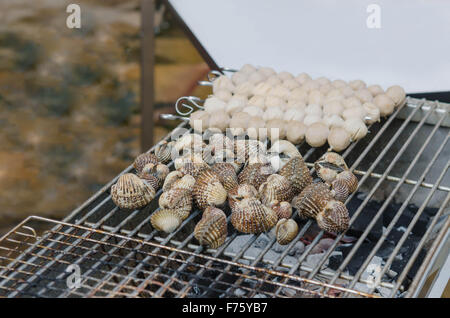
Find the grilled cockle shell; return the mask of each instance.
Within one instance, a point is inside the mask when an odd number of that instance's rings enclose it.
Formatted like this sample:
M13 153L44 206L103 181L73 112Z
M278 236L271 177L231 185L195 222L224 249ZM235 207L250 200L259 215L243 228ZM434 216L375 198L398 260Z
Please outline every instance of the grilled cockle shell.
M292 187L291 183L287 179L286 177L276 174L271 174L267 179L259 188L259 197L262 203L267 205L275 200L280 201L286 201L290 202L295 194Z
M234 207L232 208L231 221L232 225L239 231L245 233L253 233L251 234L266 232L276 225L278 218L274 211L261 203L258 199L250 197L238 200L234 203Z
M186 219L189 215L192 209L192 202L193 202L192 198L191 191L184 189L178 189L174 188L162 193L159 199L159 205L161 209L171 209L175 210L178 214L181 220Z
M338 174L343 171L348 170L347 164L345 162L342 156L334 152L327 152L318 160L314 163L314 167L316 171L318 176L325 182L331 184Z
M149 180L152 184L153 180L150 176L154 177L158 180L157 187L153 189L158 190L163 184L165 179L169 173L169 168L164 164L157 164L149 163L144 166L141 172L138 173L138 176L142 179Z
M267 164L256 163L254 164L249 164L239 173L238 178L239 184L243 184L245 183L249 184L253 186L257 189L259 189L260 185L265 182L270 175L274 173L274 171L271 165Z
M295 238L298 233L298 226L296 222L292 219L291 219L281 218L276 225L275 230L276 238L277 242L281 245L286 245L288 244Z
M207 145L203 142L203 137L199 134L194 134L190 133L192 134L186 134L182 135L178 140L177 139L173 146L177 152L183 151L183 154L190 153L202 153L202 149Z
M133 164L134 167L138 173L142 171L145 166L150 163L155 165L159 163L158 159L157 158L154 154L150 153L145 153L141 154L137 157L136 158Z
M275 200L269 203L268 207L271 208L277 215L279 220L280 219L287 219L291 218L292 214L292 207L290 203L285 201L279 202L281 201Z
M298 211L299 216L303 218L315 218L320 228L328 232L339 233L345 231L349 225L349 219L348 210L342 202L335 200L327 184L321 182L311 184L304 189L300 194L293 199L292 204Z
M207 207L203 213L202 218L199 222L194 229L194 237L198 240L201 245L206 245L212 248L217 248L221 246L225 241L227 236L227 222L225 213L221 210L217 208L213 207Z
M238 180L235 168L233 164L224 162L217 162L219 163L215 163L212 167L212 170L217 173L218 176L220 181L224 187L226 191L229 191L238 186Z
M177 228L179 227L182 221L176 210L172 209L161 209L152 214L150 221L153 228L159 231L163 231L167 233L171 233Z
M111 187L111 196L113 201L119 208L128 209L137 209L142 207L148 204L155 196L155 189L135 175L130 173L127 173L121 176L120 176L116 184Z
M195 178L200 175L203 171L210 169L208 165L205 162L199 163L190 162L186 162L180 166L177 170L181 172L184 176L188 174L194 177Z
M278 174L283 176L287 178L290 183L295 194L299 193L307 186L312 183L313 180L311 176L308 168L303 160L302 156L295 156L289 160L280 170Z
M238 202L245 198L258 198L258 192L255 187L249 184L243 184L239 185L228 192L228 200L230 208L233 209L236 202Z
M266 154L267 148L265 144L258 140L250 139L238 139L234 141L234 149L236 156L236 160L240 163L246 163L250 157L257 155Z
M174 143L175 142L171 142L163 141L155 147L155 155L159 162L166 164L171 161L172 157L172 151Z
M184 175L182 172L178 171L171 171L167 176L164 182L163 187L163 191L167 191L170 189L185 189L191 191L193 190L193 187L195 183L195 178L192 176L188 174Z
M227 196L227 192L220 181L219 175L211 169L208 169L201 172L196 179L196 182L193 189L193 195L196 203L199 208L203 210L209 206L221 206L226 200Z
M356 191L358 184L358 180L354 174L351 171L347 170L338 174L335 180L331 184L332 192L335 199L340 201L344 203L350 194Z

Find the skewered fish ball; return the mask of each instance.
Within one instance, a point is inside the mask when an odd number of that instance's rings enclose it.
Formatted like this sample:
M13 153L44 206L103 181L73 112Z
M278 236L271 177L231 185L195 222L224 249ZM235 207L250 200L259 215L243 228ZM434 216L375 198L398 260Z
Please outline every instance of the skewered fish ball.
M346 86L347 84L344 80L338 79L337 80L333 80L331 83L332 86L338 89L339 89Z
M305 103L308 99L309 94L308 90L307 90L302 87L298 87L300 88L296 88L291 91L288 96L288 100L304 101Z
M275 96L280 98L286 101L290 93L290 90L281 84L280 84L275 86L271 89L270 94L271 96Z
M347 148L349 145L351 141L351 137L350 135L344 128L340 127L334 127L330 129L330 132L328 136L328 143L333 150L339 152Z
M231 98L228 102L226 107L225 110L231 115L242 110L247 104L248 102L247 97L246 97L242 95L235 95L231 97Z
M249 121L247 131L246 131L249 138L254 139L258 139L263 140L267 138L267 131L265 122L262 117L257 116L253 116Z
M320 105L311 103L305 108L305 114L308 115L313 115L322 116L322 108Z
M215 93L214 92L214 96L225 102L227 102L231 99L232 95L233 94L229 91L225 90L220 90Z
M275 119L282 119L284 115L284 112L279 108L275 107L271 107L266 109L262 116L263 120L267 122L267 121Z
M285 139L286 135L286 124L284 120L280 119L272 119L267 121L266 125L269 139L273 142L280 139Z
M225 90L231 92L233 92L235 88L235 87L231 79L228 77L224 75L221 75L213 80L213 91L214 95L217 91L221 90Z
M356 91L360 89L366 88L366 85L364 81L360 80L353 80L349 82L349 86L354 90Z
M300 87L300 84L294 79L289 79L285 81L284 81L282 85L287 88L287 89L291 91L296 88Z
M383 94L384 92L384 91L380 85L371 85L366 88L369 90L373 97L375 97L380 94Z
M380 111L378 107L375 104L371 103L364 103L363 106L364 110L365 108L366 114L365 123L368 124L372 124L380 121Z
M386 90L386 95L387 95L394 101L395 105L396 106L400 105L402 101L407 97L403 88L397 85L395 85L390 87Z
M220 130L221 132L225 132L226 128L228 128L230 123L230 117L226 111L224 110L218 110L216 111L210 113L209 123L209 127L207 128L216 128Z
M304 125L308 127L316 123L321 123L322 121L322 120L321 116L313 114L310 114L305 116L303 121Z
M384 117L389 115L393 113L394 109L395 103L387 94L379 94L374 98L373 103L379 108L380 112L380 116Z
M344 110L344 107L343 107L341 102L339 101L332 101L327 103L326 103L323 108L323 114L327 116L334 115L338 115L340 116Z
M230 121L229 128L230 128L230 132L235 136L243 135L247 129L248 127L248 123L252 117L248 114L243 112L238 112L233 115Z
M276 85L282 84L282 80L276 75L273 75L269 76L265 82L273 87L274 86L278 86Z
M240 72L244 73L242 74L246 74L248 75L252 73L257 71L257 68L254 66L250 64L244 64L239 71Z
M261 117L264 115L264 111L261 107L255 106L247 106L241 111L247 113L251 116L254 117L254 116Z
M290 73L286 71L282 71L278 73L278 77L284 82L288 80L294 79L294 76Z
M254 85L255 85L265 80L266 77L267 79L267 76L263 75L261 70L258 70L258 71L251 73L248 78L248 82L246 83L250 83Z
M320 147L324 145L327 141L329 130L327 126L321 122L317 122L309 126L306 131L305 138L307 143L312 147Z
M260 67L258 70L263 76L268 77L273 76L271 75L276 75L276 73L274 69L270 67Z
M295 77L295 78L300 84L304 84L306 81L311 80L312 80L312 79L310 75L306 73L300 73L300 74Z
M256 85L255 86L253 90L253 95L259 95L264 96L269 95L269 94L272 89L273 85L272 85L266 81L267 82L262 82Z
M355 91L348 85L345 86L339 89L343 96L346 98L353 96L355 93Z
M247 81L248 79L248 75L240 71L236 72L231 76L231 79L232 81L235 86L239 85Z
M287 126L286 132L286 136L288 140L294 144L298 144L304 140L307 127L301 122L297 121L290 121Z
M284 114L282 119L288 122L293 121L303 122L303 120L305 116L305 112L304 110L300 108L296 108L292 107L292 108L287 109L285 113Z
M323 123L330 129L334 127L344 127L344 121L341 116L335 115L330 115L332 116L327 116L323 118Z
M265 105L265 103L266 97L262 95L253 95L248 101L248 105L251 106L257 106L263 108L267 107Z
M345 109L351 108L360 107L362 106L361 102L357 97L353 96L351 96L343 101L342 104L343 105Z
M323 95L320 91L319 89L314 89L309 92L308 99L308 103L311 104L322 105L324 100L324 96Z
M305 82L302 87L303 88L309 92L313 90L315 90L319 89L320 85L315 81L313 80L309 80Z
M237 94L249 97L253 95L253 91L255 86L253 83L249 82L244 82L235 87L234 93Z
M351 135L352 140L358 140L366 136L368 131L367 127L366 126L363 121L359 118L352 117L345 120L344 127L347 132Z
M367 114L365 108L361 106L361 107L348 108L343 111L342 116L344 119L345 120L349 119L350 118L358 118L362 120L364 120Z
M211 96L206 99L204 104L203 106L205 111L209 113L219 110L225 110L227 105L227 103L214 96Z
M368 89L360 89L355 92L355 97L356 97L362 102L360 103L372 102L373 98L372 94L371 93Z

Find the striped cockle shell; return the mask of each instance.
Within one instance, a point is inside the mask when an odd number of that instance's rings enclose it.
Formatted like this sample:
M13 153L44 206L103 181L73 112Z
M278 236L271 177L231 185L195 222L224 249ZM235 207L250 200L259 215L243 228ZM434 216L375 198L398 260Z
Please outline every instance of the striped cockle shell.
M194 153L201 153L203 148L206 146L201 135L200 134L196 134L190 133L192 134L185 134L175 141L174 146L175 150L179 153L180 151Z
M171 161L172 157L172 151L174 143L175 142L171 142L163 141L162 142L158 144L155 148L155 155L159 162L166 164Z
M161 209L152 214L150 220L151 224L155 229L159 231L163 231L167 233L171 233L177 228L179 227L182 221L177 211L172 209Z
M286 245L290 243L296 236L298 233L298 226L296 222L292 219L281 218L277 223L275 229L275 233L277 242L281 245Z
M303 160L302 156L295 156L289 160L280 170L278 174L286 177L292 186L294 193L297 194L301 192L305 187L312 183L313 180L311 176L308 168Z
M268 231L277 224L278 218L274 211L261 203L258 199L250 197L235 202L233 209L232 207L231 221L232 225L239 231L245 233L259 233Z
M274 171L271 165L267 164L256 163L254 164L249 164L239 173L238 178L239 184L247 183L253 186L257 189L259 189L260 185L265 182L270 175L274 173Z
M146 165L150 163L155 165L159 163L157 158L154 154L150 153L145 153L141 154L137 157L136 158L133 164L134 167L138 173L142 171L145 166Z
M138 177L142 179L145 183L149 185L156 191L160 188L160 180L156 177L154 175L150 174L142 173L143 172L139 173L138 172Z
M180 219L182 220L186 219L189 215L192 209L192 198L191 191L184 189L178 189L174 188L162 193L159 199L159 205L161 209L172 209L176 210L179 215Z
M216 172L211 169L206 169L200 173L196 179L196 182L193 189L193 193L195 201L198 207L203 210L209 206L221 206L226 200L227 196L227 192L220 181L220 177Z
M255 187L249 184L241 184L229 191L228 196L228 201L231 209L232 208L233 209L235 203L245 198L258 198L258 192Z
M280 219L287 219L291 218L292 214L292 207L290 203L285 201L279 202L281 201L275 200L268 204L268 208L269 206L277 215L279 220Z
M135 175L130 173L125 174L120 176L116 184L111 187L111 196L113 201L119 208L128 209L137 209L142 207L148 204L155 196L155 189L151 186Z
M331 183L332 192L335 199L340 201L344 203L350 194L356 191L358 184L358 180L354 174L350 170L345 170L337 175L336 179Z
M271 174L267 179L259 188L258 193L259 191L259 197L262 203L267 205L271 203L271 202L275 200L280 201L286 201L290 202L295 194L291 184L286 177L276 174Z
M201 245L205 245L211 248L217 248L221 246L225 241L227 236L227 222L225 213L221 210L217 208L213 207L207 207L203 213L201 220L197 224L194 229L194 237L198 240Z
M237 161L240 163L244 163L248 161L249 157L256 155L262 154L266 154L267 148L265 144L258 140L252 139L238 139L234 141L234 149L236 156Z
M336 177L339 173L343 171L348 170L348 168L342 156L334 152L327 152L313 164L318 176L325 182L330 184Z
M174 166L176 170L177 170L183 166L184 164L188 162L200 164L201 163L205 163L203 159L203 154L201 153L192 153L188 152L181 156L179 157L174 160Z
M184 164L180 166L177 170L181 172L183 175L187 175L187 174L192 176L195 178L200 175L203 171L210 169L208 165L205 162L201 163L185 162Z
M233 141L227 136L222 134L217 133L212 135L209 139L209 145L212 146L214 152L222 151L223 150L229 150L234 151L234 145Z
M163 185L163 191L167 191L170 189L185 189L191 191L192 191L193 187L195 183L195 178L192 176L188 174L185 175L181 172L176 170L169 173L166 178Z
M293 199L292 204L298 211L299 216L303 218L315 218L320 228L328 232L339 233L344 231L348 228L349 220L348 210L342 202L335 200L327 184L320 182L311 184L304 189L300 194Z
M170 171L168 167L164 164L156 164L150 163L145 165L141 172L138 173L138 176L143 179L147 179L149 176L153 176L157 178L158 182L157 188L154 189L157 190L163 185L165 179L169 173Z
M215 163L212 167L212 170L217 173L218 176L220 181L224 187L226 191L229 191L238 186L238 180L235 168L233 164L224 162L217 162L219 163Z

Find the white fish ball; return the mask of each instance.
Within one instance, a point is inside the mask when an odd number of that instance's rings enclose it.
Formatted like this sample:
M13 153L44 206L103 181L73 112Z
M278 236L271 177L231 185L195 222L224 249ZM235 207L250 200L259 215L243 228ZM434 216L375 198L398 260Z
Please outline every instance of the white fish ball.
M285 81L284 81L282 85L291 91L296 88L299 88L300 86L300 84L294 79L289 79Z
M247 128L248 128L248 124L251 118L252 117L248 114L243 112L238 112L232 115L229 125L230 129L230 131L234 136L241 135L245 133Z
M324 100L324 95L317 89L313 90L312 89L309 93L308 100L308 104L313 104L322 105Z
M366 135L368 131L366 126L362 120L358 118L354 117L353 117L346 120L345 121L344 126L345 130L349 133L353 141L354 140L358 140L362 138Z
M235 87L231 79L228 77L224 75L222 75L220 76L215 78L212 83L213 83L213 93L214 93L220 90L227 90L231 92L233 92L235 88Z
M294 120L289 122L288 123L286 127L286 136L287 140L294 144L298 144L304 140L307 127L301 122L299 122Z
M233 95L229 101L228 102L225 110L230 114L232 114L237 111L240 111L246 106L248 101L246 96L241 95Z
M309 80L311 80L312 79L310 75L306 73L302 72L304 73L301 73L294 78L301 84L303 84Z
M216 91L214 94L214 96L225 102L228 102L232 97L232 93L230 91L221 89L221 90Z
M344 80L340 79L336 79L335 81L334 79L331 83L332 86L339 89L340 88L345 87L347 84Z
M273 76L268 77L265 82L272 86L276 86L282 84L282 80L276 75L271 75Z
M350 135L344 128L340 127L333 127L332 129L331 127L328 137L328 143L334 152L335 151L340 152L348 147L351 141L351 137Z
M366 88L371 92L371 93L373 97L377 96L377 95L385 93L384 92L384 91L380 85L371 85Z
M212 112L218 110L225 110L227 105L227 103L216 97L212 96L209 96L205 101L203 106L205 111L210 112Z
M253 106L257 106L263 108L265 108L265 101L266 97L262 95L253 95L248 101L248 105Z
M328 78L324 77L320 77L314 80L321 86L326 85L332 84L331 83L331 82Z
M323 119L323 123L329 127L330 129L333 127L344 127L344 120L339 115L335 115L335 114L333 115L324 117Z
M286 71L281 71L283 72L278 73L278 77L284 82L291 79L294 79L294 77L291 73Z
M290 93L290 90L281 84L273 87L270 93L270 95L277 96L286 100Z
M220 130L221 132L225 132L226 128L228 128L230 123L230 117L226 111L224 110L216 110L218 111L211 112L210 115L208 128L216 128Z
M247 113L253 117L255 116L262 117L264 113L264 111L261 107L255 106L247 106L241 111Z
M362 102L360 103L372 102L373 98L372 94L371 93L368 89L364 88L356 91L355 92L355 97L356 97Z
M246 64L244 65L243 65L239 71L240 72L241 72L248 75L249 74L257 71L257 68L254 66L250 64Z
M243 95L248 97L253 95L254 85L253 83L249 82L245 82L235 87L234 93L237 94Z
M251 73L248 78L248 82L254 85L259 83L265 80L266 78L260 71L256 71L256 72Z
M301 100L289 99L287 104L286 106L286 110L290 108L295 108L302 109L306 108L306 104L305 102Z
M303 123L307 126L309 126L315 123L318 123L322 121L322 120L321 116L315 115L306 115L304 118Z
M367 114L365 119L365 123L367 124L371 124L380 120L380 111L378 107L375 104L371 103L364 103L363 106Z
M320 105L314 104L309 104L305 109L305 113L308 115L316 115L321 117L322 115L322 107Z
M307 80L301 87L308 91L308 92L312 90L319 89L320 86L316 81L312 80Z
M361 89L366 88L366 83L364 81L360 80L353 80L349 82L349 86L355 91Z
M287 121L291 121L293 120L301 122L303 122L304 116L305 118L305 113L302 109L294 108L290 108L284 113L283 118L283 120Z
M280 119L272 119L266 122L266 124L269 138L272 142L281 139L285 139L286 135L286 123L284 120Z
M345 86L339 89L343 96L347 98L352 96L356 93L355 92L349 85L345 85Z
M269 67L260 67L258 70L259 72L267 78L273 75L276 75L276 71L273 68Z
M286 107L286 103L284 99L278 96L270 95L265 98L265 108L276 108L285 109Z
M251 117L248 123L247 131L247 135L252 139L262 139L260 140L267 138L267 133L266 124L262 117L254 116L252 117Z
M289 93L288 100L292 99L305 101L305 103L308 99L309 91L301 87L299 87L294 89Z
M381 94L379 95L378 95L374 98L373 103L379 108L380 112L380 116L384 117L389 115L393 113L394 109L395 103L387 94Z
M362 105L361 101L356 97L354 95L343 100L342 104L346 109L350 108L361 107Z
M320 92L325 96L330 92L333 87L332 88L331 84L324 84L326 85L321 85L319 89Z
M323 113L328 116L329 115L341 115L344 110L344 108L341 103L342 102L334 100L336 101L332 101L325 104L323 108Z
M403 88L397 85L396 85L389 87L386 91L386 95L387 95L395 102L395 106L397 106L405 99L406 95L406 94Z
M208 128L210 115L208 112L202 110L198 110L190 114L189 123L191 127L192 128L197 132L202 132L206 130Z
M253 90L253 95L268 95L272 89L272 85L266 82L263 82L256 84Z
M327 136L328 138L329 131L328 127L324 124L320 122L318 122L309 126L306 131L305 136L306 142L312 147L320 147L324 145L327 141Z
M262 117L266 122L271 120L274 119L282 119L284 114L284 113L280 108L274 107L269 107L271 108L267 108Z
M366 116L366 110L361 106L362 107L357 107L345 109L342 114L342 116L344 119L344 120L355 117L360 119L364 121L364 120Z
M248 74L244 73L240 71L236 72L231 76L231 79L234 85L236 86L241 84L247 81L248 79Z

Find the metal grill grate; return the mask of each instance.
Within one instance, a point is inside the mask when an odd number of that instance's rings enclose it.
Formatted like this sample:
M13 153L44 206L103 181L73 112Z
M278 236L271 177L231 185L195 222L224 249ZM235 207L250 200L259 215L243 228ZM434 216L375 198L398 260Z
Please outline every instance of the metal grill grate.
M177 230L169 234L163 234L152 229L149 223L150 216L157 208L157 197L150 205L139 211L123 211L114 206L110 198L109 189L118 176L61 222L35 217L29 218L1 239L0 295L9 297L50 296L211 297L362 296L383 297L414 296L434 252L446 233L450 223L448 205L450 197L448 149L449 127L448 104L408 98L406 103L387 119L370 127L370 135L353 144L342 153L359 180L359 191L348 198L347 202L351 216L349 233L356 238L350 244L344 234L337 236L323 253L313 255L314 249L327 234L319 230L313 221L301 221L299 234L283 251L274 252L275 238L267 234L245 236L230 229L226 243L216 250L202 248L193 237L193 229L201 216L199 211L193 211ZM80 265L82 281L80 289L67 288L66 279L71 275L65 271L70 264ZM327 147L311 148L304 143L299 148L309 166L325 152ZM384 253L383 262L378 269L377 276L381 280L374 280L366 273L374 257ZM346 247L346 253L331 267L330 258L340 247ZM385 188L390 189L383 201L374 206L374 195ZM300 241L307 243L304 252L293 257L292 252ZM415 213L408 213L411 203L421 197ZM372 231L383 221L383 232L374 236ZM392 237L400 221L405 224L400 234ZM399 261L405 247L413 250ZM431 202L438 202L437 207L430 212ZM417 231L425 215L427 222ZM394 264L398 270L395 276L391 274ZM400 203L393 202L400 194L402 199ZM310 256L316 257L315 263L311 263ZM131 166L121 173L133 171ZM353 272L348 268L356 262ZM40 230L48 231L39 236Z

